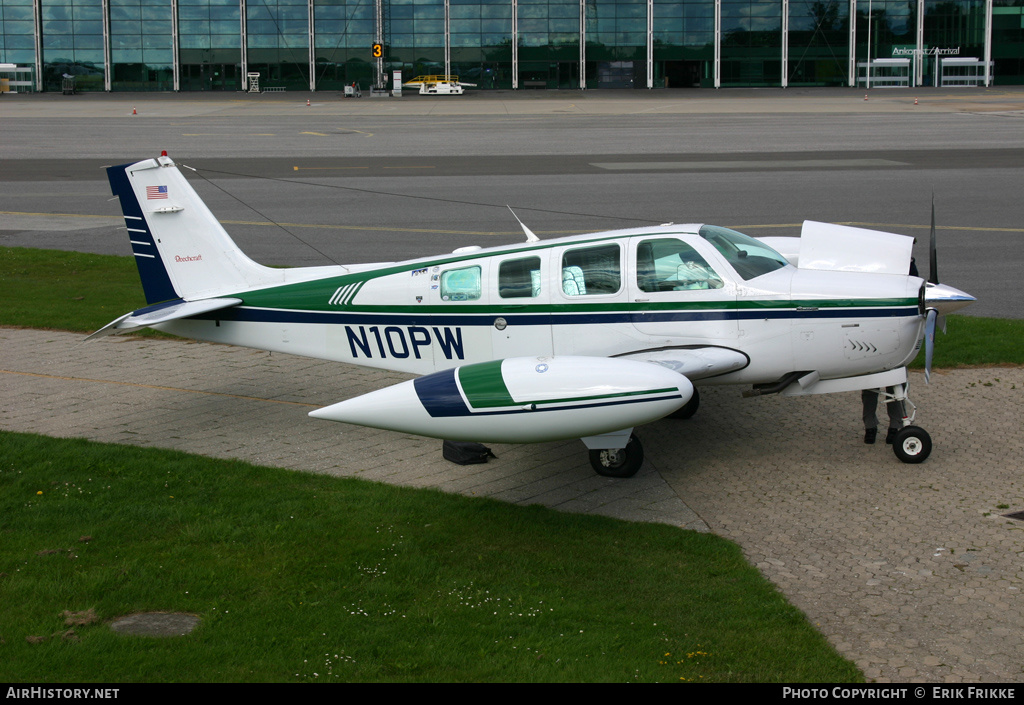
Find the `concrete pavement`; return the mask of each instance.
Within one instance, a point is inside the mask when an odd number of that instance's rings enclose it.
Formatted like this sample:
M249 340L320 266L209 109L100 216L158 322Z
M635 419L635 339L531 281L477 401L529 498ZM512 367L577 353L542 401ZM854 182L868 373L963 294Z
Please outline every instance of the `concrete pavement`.
M446 491L713 532L738 542L749 559L870 679L882 682L1014 682L1021 679L1024 656L1024 564L1024 524L1001 516L1024 508L1024 442L1019 431L1024 412L1024 370L1007 368L942 371L925 387L921 374L911 374L911 397L919 406L917 422L931 432L936 449L923 465L902 465L885 444L863 445L858 394L800 398L741 399L736 388L703 388L701 411L687 422L664 420L639 429L648 460L635 478L617 481L594 475L579 441L522 446L492 446L498 457L485 465L457 466L442 460L439 441L309 419L308 410L405 379L401 375L221 345L123 337L84 343L81 334L0 328L0 429L166 448L281 467Z

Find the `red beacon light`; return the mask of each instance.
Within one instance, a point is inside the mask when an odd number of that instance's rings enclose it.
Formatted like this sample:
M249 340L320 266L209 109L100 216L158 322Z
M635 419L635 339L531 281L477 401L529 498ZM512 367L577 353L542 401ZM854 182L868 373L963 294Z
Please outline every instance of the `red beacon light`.
M167 157L168 155L167 150L162 150L161 152L161 156L163 157Z

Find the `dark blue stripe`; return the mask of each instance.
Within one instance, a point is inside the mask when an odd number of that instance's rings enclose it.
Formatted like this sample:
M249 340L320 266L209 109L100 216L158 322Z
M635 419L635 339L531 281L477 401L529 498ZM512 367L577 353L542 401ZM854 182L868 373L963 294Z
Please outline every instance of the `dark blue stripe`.
M788 319L799 320L841 318L907 318L919 315L916 307L851 309L847 308L826 308L804 311L781 309L748 310L630 312L511 314L495 311L485 314L411 314L324 312L237 307L232 309L199 315L192 318L210 320L289 323L329 324L445 326L493 326L496 317L501 316L511 325L582 325L586 324L692 322L769 319L773 320Z
M455 380L455 368L434 373L414 379L414 387L421 403L431 417L469 416L470 412L461 395Z

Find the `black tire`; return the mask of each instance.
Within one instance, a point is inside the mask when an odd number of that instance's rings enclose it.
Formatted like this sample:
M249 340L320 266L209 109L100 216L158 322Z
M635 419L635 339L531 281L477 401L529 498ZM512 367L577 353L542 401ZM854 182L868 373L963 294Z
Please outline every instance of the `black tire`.
M700 403L700 398L698 390L694 388L692 397L681 407L667 416L667 418L674 419L681 419L683 420L691 418L697 411Z
M639 440L635 435L631 435L626 447L621 449L611 449L589 450L589 456L592 467L598 474L606 477L625 478L634 476L640 468L644 459L644 454L642 446Z
M915 426L906 426L896 434L892 446L894 452L901 462L914 464L923 462L930 455L932 448L932 442L928 433L922 428Z

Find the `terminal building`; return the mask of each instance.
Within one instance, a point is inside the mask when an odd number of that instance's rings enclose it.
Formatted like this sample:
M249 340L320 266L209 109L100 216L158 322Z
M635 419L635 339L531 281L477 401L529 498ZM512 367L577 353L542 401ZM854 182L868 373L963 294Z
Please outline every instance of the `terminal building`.
M454 74L479 89L629 89L745 87L1006 85L1024 83L1024 7L1021 0L0 0L0 74L9 90L58 91L72 85L75 91L236 91L249 89L255 73L261 88L310 91L341 90L346 86L385 88L399 70L404 81L425 74Z

